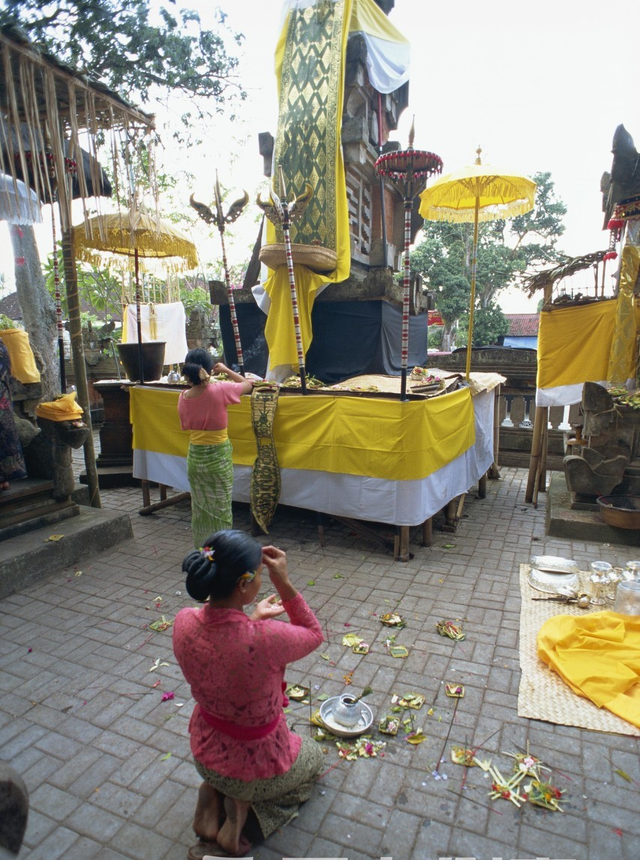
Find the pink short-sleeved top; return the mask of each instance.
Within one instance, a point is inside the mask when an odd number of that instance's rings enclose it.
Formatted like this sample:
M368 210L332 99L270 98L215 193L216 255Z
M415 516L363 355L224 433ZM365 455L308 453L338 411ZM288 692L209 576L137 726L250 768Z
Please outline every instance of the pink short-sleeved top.
M322 629L316 617L299 592L294 598L282 603L289 617L289 624L279 619L251 620L244 612L233 609L217 609L208 604L201 608L184 608L175 617L173 632L174 653L197 703L189 725L192 754L198 762L222 775L247 781L266 779L287 772L297 757L302 741L301 737L290 731L282 707L282 685L286 666L314 651L323 641ZM239 726L259 727L277 720L274 730L256 740L238 740L208 724L201 714L201 708L217 718Z
M211 431L226 429L228 424L227 405L240 402L242 391L242 383L228 382L209 383L199 396L186 398L185 392L181 392L178 403L178 413L180 418L182 430Z

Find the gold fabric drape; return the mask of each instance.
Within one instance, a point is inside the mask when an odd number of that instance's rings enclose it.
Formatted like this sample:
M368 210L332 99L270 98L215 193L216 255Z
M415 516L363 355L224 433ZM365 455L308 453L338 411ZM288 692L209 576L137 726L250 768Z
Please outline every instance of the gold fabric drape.
M640 269L640 247L627 243L624 247L622 253L619 291L617 300L615 324L611 345L607 378L608 384L621 385L626 383L628 378L636 378L637 351L636 347L637 329L634 296L634 288Z

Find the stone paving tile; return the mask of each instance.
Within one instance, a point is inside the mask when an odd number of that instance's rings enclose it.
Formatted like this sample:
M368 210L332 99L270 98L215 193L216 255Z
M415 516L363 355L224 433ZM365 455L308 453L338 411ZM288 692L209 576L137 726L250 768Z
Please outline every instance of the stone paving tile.
M516 717L519 670L518 636L520 605L518 570L532 552L573 557L583 565L597 557L623 564L632 549L545 537L543 503L538 510L523 503L527 471L503 468L500 482L490 482L486 500L470 492L456 533L435 532L432 548L411 544L412 559L404 565L393 561L390 553L325 516L325 547L319 545L315 518L306 512L280 508L265 542L287 549L292 577L317 612L327 637L319 652L290 668L288 681L310 685L314 699L321 693L336 695L345 690L343 676L353 672L353 691L372 686L368 702L378 716L390 710L392 692L419 690L427 696L427 708L414 715L428 738L413 748L401 738L388 738L384 756L354 762L338 761L334 744L324 742L326 769L297 820L252 850L258 860L279 860L283 857L416 860L471 856L479 860L547 857L551 860L638 860L637 785L640 781L639 738L595 733ZM189 691L172 656L170 631L151 635L146 625L162 614L172 618L188 600L179 566L191 543L189 506L184 504L140 518L141 492L133 487L102 491L104 508L130 512L135 539L0 601L0 756L21 771L30 790L32 814L20 858L86 860L183 860L194 839L191 823L199 781L188 752L188 721L192 708ZM567 790L564 815L488 800L488 780L480 770L455 767L448 758L452 743L478 747L507 771L507 752L527 745L557 770L557 783ZM442 618L459 619L468 638L462 643L437 636L434 625ZM356 632L372 645L367 657L356 656L341 645L345 632ZM379 623L379 615L394 609L406 616L407 627L393 632ZM394 659L384 642L392 634L411 650L407 660ZM444 681L466 684L466 696L456 704L444 695ZM289 715L299 731L307 731L308 706L295 705ZM234 505L235 527L249 529L248 506ZM182 708L159 701L163 690L173 690ZM171 665L149 673L158 657ZM617 768L627 773L635 783L614 774Z

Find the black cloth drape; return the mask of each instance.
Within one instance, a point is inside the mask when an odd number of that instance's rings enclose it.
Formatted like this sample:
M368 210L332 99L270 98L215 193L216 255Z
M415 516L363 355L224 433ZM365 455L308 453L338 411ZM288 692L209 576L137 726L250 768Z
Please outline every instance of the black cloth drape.
M313 340L306 356L306 371L329 385L357 375L372 374L401 375L401 309L383 300L337 302L315 301L312 313ZM261 376L266 374L268 359L268 349L264 332L266 317L255 303L237 303L236 307L246 370ZM427 313L410 317L409 354L409 367L427 364ZM225 356L229 365L237 369L237 361L228 305L220 305L220 322Z

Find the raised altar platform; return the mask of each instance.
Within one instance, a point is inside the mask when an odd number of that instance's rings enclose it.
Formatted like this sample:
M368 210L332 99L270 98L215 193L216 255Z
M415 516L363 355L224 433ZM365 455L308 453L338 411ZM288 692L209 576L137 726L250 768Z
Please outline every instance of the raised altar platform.
M486 385L473 396L469 387L436 397L402 402L397 399L323 394L323 396L281 395L274 423L274 439L281 468L281 503L333 516L397 526L401 531L396 557L408 561L409 528L422 525L486 474L494 459L494 389L488 390ZM184 492L189 490L186 468L188 435L180 430L177 414L178 391L155 386L136 386L130 389L133 432L133 477L153 482ZM229 435L234 447L234 501L250 502L251 470L256 448L250 417L249 397L229 408Z

